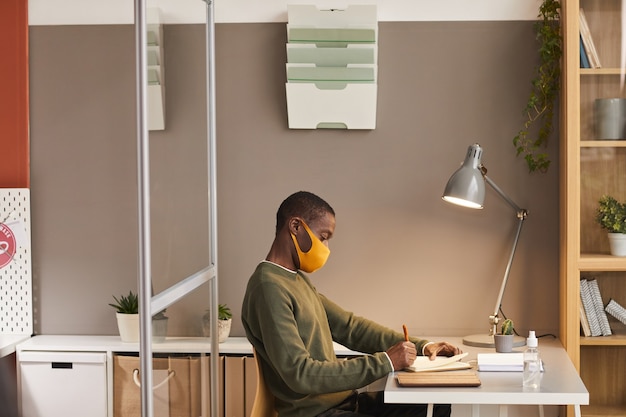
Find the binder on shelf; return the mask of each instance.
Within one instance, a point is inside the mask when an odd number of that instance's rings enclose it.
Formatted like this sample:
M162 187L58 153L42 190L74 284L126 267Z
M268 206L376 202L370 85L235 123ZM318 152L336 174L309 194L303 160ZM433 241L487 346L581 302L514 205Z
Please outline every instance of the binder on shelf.
M377 84L377 45L378 29L376 5L351 5L343 9L333 9L323 10L313 5L288 5L286 91L289 129L304 129L334 128L339 129L374 129L376 120Z

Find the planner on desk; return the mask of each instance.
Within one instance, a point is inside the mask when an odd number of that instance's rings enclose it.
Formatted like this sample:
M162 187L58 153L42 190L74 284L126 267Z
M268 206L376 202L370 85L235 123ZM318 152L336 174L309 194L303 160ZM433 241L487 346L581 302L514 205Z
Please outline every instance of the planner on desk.
M450 357L437 356L433 361L427 356L418 356L410 367L407 368L408 371L417 372L434 372L467 369L471 367L469 363L460 361L468 355L468 352L467 352Z
M407 387L474 387L482 385L480 379L474 370L459 370L461 371L439 372L403 372L397 374L397 381L400 386Z

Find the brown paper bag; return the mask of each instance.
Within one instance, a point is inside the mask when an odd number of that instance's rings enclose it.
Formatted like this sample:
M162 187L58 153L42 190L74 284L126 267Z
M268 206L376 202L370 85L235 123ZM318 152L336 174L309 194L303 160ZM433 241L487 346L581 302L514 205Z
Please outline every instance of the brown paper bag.
M155 414L173 417L196 417L200 415L200 357L165 357L153 359L153 371L160 371L153 374L153 380L155 399L154 403ZM114 355L113 383L114 417L140 417L141 413L140 402L140 380L139 357L135 356ZM169 397L169 410L162 410L162 400ZM158 395L158 392L167 388L167 395ZM164 369L167 373L162 372Z

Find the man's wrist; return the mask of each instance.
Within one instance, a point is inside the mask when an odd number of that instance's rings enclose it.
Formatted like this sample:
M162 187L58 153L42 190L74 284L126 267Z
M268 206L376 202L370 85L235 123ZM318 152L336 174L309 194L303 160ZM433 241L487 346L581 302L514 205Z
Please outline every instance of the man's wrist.
M425 350L428 345L433 344L435 343L433 342L429 342L425 343L422 347L421 352L422 350L422 356L426 356Z
M387 358L391 367L391 369L393 372L395 368L394 367L393 363L390 358L388 354L385 352L383 352Z

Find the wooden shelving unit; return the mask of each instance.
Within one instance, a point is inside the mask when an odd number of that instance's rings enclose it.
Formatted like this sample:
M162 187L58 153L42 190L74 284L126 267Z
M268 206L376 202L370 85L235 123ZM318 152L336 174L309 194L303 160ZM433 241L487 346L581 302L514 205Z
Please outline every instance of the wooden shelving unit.
M582 406L583 417L626 415L626 376L623 371L626 366L626 326L609 316L612 336L585 337L581 336L579 311L580 299L580 278L596 278L605 306L611 298L626 306L626 257L610 256L607 234L595 221L595 211L600 197L608 193L620 201L626 201L626 137L621 140L596 140L594 125L594 101L599 98L626 98L626 90L621 87L624 68L620 68L622 43L621 2L617 0L575 0L561 2L564 51L561 138L561 304L561 339L590 393L590 406ZM583 8L602 68L580 68L579 8Z

